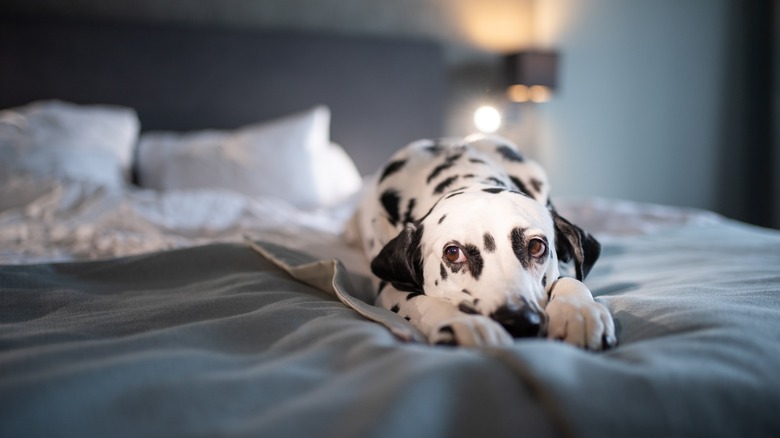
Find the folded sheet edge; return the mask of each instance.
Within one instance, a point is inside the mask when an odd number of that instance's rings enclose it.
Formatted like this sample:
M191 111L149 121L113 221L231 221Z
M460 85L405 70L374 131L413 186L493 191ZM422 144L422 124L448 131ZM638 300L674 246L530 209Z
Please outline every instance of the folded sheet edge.
M343 304L352 309L365 318L385 326L394 336L406 342L427 342L425 336L417 329L394 313L356 298L346 268L339 259L319 260L289 248L274 244L255 240L245 235L245 242L257 253L286 272L295 279L335 297Z

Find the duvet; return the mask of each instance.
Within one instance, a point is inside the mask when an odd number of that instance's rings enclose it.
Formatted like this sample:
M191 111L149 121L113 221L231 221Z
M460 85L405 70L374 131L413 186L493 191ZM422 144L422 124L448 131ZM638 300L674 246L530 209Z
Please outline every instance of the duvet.
M235 217L243 218L242 226L213 227L210 241L203 237L203 216L187 230L165 223L165 198L155 194L68 196L61 192L27 193L32 199L6 207L0 216L5 263L0 269L0 436L720 436L776 436L780 431L780 244L780 234L705 214L601 200L559 203L560 209L594 231L604 245L603 254L585 283L615 316L619 346L599 354L540 339L521 339L509 348L476 350L429 346L415 341L413 329L397 315L372 308L366 288L366 262L337 240L342 213L290 214L270 227L246 221L264 217L260 204L245 204ZM120 236L121 211L147 214L134 222L149 228L124 255L114 241L93 246L100 236ZM45 241L58 225L63 240L47 248ZM74 234L72 230L88 226L86 217L99 218L101 226ZM21 232L18 217L40 214ZM69 252L66 239L82 242L81 253ZM44 213L68 216L47 224ZM22 261L24 242L33 248ZM251 236L244 243L237 232Z

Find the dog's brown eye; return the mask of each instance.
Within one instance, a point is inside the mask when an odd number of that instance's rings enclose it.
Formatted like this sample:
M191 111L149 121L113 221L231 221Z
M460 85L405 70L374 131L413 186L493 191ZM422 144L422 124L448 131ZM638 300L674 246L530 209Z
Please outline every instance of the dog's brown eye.
M458 246L454 245L448 245L444 250L444 256L449 262L454 263L460 263L465 262L465 257L461 250Z
M532 257L540 257L544 255L546 251L546 244L540 239L532 239L528 246L528 251Z

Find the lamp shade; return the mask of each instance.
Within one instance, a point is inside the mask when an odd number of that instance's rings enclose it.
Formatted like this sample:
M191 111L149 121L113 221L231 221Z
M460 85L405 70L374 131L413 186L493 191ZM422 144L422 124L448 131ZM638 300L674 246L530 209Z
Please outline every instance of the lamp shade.
M555 89L557 82L558 55L556 52L534 51L523 51L506 55L504 60L505 68L505 77L507 87L514 85L524 85L529 87L538 86L544 86L550 89Z

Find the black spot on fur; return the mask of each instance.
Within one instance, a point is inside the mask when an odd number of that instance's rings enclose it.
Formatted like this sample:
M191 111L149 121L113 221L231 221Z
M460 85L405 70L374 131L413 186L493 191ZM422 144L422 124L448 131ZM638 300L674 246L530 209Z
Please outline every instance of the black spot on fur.
M473 294L468 290L466 289L463 289L462 292L463 293L470 296Z
M478 280L480 276L484 266L484 262L481 256L479 249L475 246L470 244L465 244L464 248L470 273L475 280Z
M407 208L406 212L404 216L404 222L408 223L409 222L414 222L413 210L415 206L416 202L416 198L410 198L407 204Z
M547 277L545 276L543 276L541 282L541 283L544 289L545 286L546 288L547 282Z
M463 194L464 192L460 191L462 192L454 192L445 197L445 199L449 199L455 196Z
M510 176L510 179L512 182L516 187L518 191L525 195L530 196L530 193L524 183L518 178L514 176Z
M445 334L449 334L454 335L454 329L449 325L445 325L447 326L444 326L439 329L439 333Z
M526 250L526 247L524 230L520 228L514 228L510 234L510 238L513 251L515 255L520 262L524 269L528 269L530 267L530 263L529 256Z
M446 159L448 163L453 163L460 159L463 155L463 146L460 146L460 150L456 153L455 154L450 156Z
M438 224L441 224L445 219L447 215L446 214L444 215L439 219Z
M448 274L443 263L440 263L440 275L442 280L447 280L448 276Z
M502 145L497 148L497 152L501 155L504 160L515 162L523 162L524 160L523 156L515 149L511 147L506 145Z
M426 147L423 149L434 155L437 155L441 153L443 149L444 149L442 145L438 144L433 144L431 145Z
M498 186L502 187L506 187L506 184L501 180L495 177L490 177L485 180L485 183L491 183Z
M539 179L532 178L530 181L531 184L534 189L537 193L541 192L542 187L543 185L542 181L538 180Z
M452 176L447 178L437 185L434 190L434 194L440 194L442 193L458 179L458 176Z
M399 313L398 312L400 309L399 305L397 304L393 306L392 307L390 310L395 313Z
M470 179L475 178L476 175L472 174L465 174L467 175L462 175L462 178L465 179Z
M396 160L388 163L380 177L379 182L380 183L389 176L397 172L402 168L403 168L407 161L406 159Z
M461 302L460 304L459 302L458 309L462 312L468 314L475 315L480 313L469 303L465 302Z
M420 292L411 292L407 294L406 299L408 301L422 295L424 295L424 293Z
M489 232L485 232L483 236L484 246L486 251L490 253L494 252L496 250L496 246L495 241L493 237Z
M486 162L484 160L476 158L472 158L468 160L470 163L479 164L486 164Z
M459 345L456 339L452 338L453 339L437 341L435 345L440 346L454 347Z
M400 219L400 213L399 208L400 198L397 192L393 190L389 189L384 192L381 196L380 200L384 208L388 215L389 220L394 227L399 221Z
M411 318L409 316L405 316L404 319L407 321L411 321Z
M448 160L444 163L439 165L433 169L426 179L426 183L430 184L433 179L440 175L444 171L454 166L454 162Z
M527 194L521 192L517 190L513 190L509 189L511 190L507 190L507 192L511 193L528 198L530 198L532 197Z
M482 189L482 191L487 193L496 194L503 192L505 189L498 187L494 187L492 188L488 188Z

